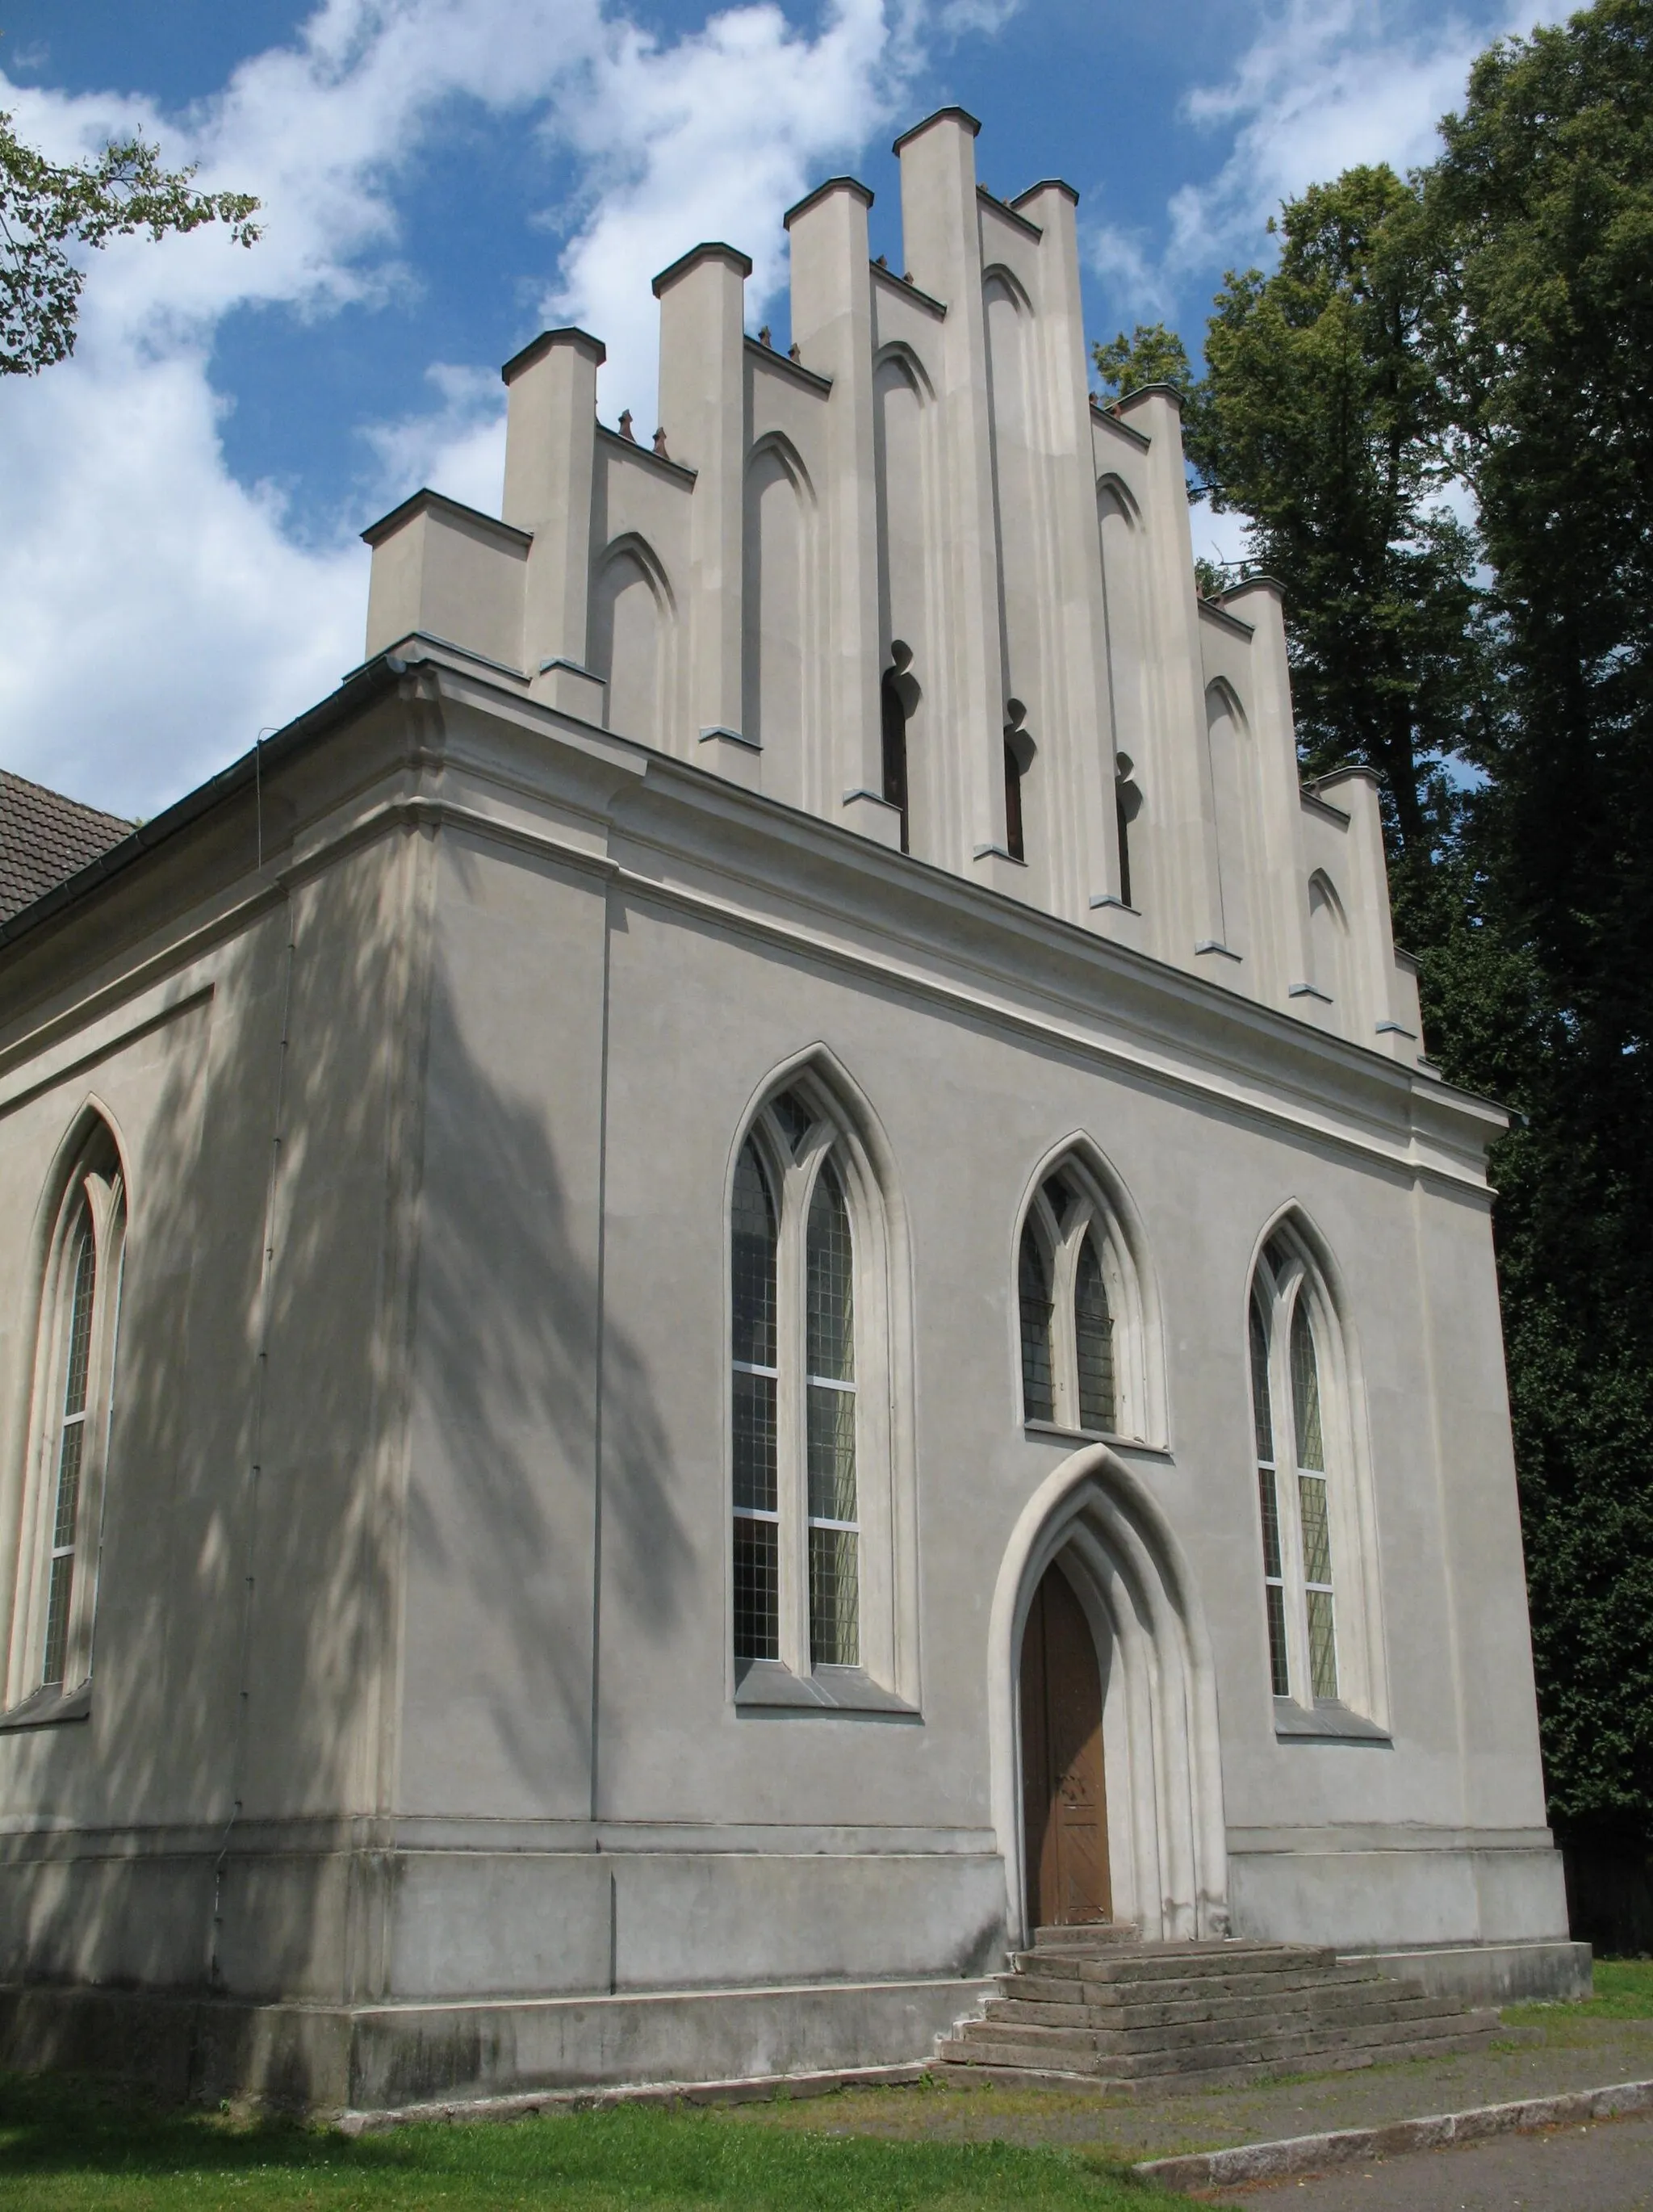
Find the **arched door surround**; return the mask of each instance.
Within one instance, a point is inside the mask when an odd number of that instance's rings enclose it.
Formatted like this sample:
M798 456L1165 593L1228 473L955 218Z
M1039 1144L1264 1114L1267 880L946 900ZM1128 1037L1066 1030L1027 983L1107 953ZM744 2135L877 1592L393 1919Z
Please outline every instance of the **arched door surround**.
M994 1594L989 1634L988 1705L994 1821L1006 1868L1008 1923L1016 1940L1028 1940L1027 1841L1024 1822L1020 1668L1027 1623L1042 1577L1056 1560L1093 1636L1101 1684L1113 1917L1135 1923L1148 1940L1210 1938L1228 1933L1226 1864L1215 1673L1201 1609L1187 1559L1147 1486L1105 1444L1079 1449L1052 1472L1024 1508L1006 1551Z

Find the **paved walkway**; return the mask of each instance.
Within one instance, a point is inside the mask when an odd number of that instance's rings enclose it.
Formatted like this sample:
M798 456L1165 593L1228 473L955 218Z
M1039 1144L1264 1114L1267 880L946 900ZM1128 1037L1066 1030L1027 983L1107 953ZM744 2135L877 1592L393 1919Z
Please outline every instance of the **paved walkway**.
M1487 2142L1352 2166L1325 2177L1288 2180L1222 2191L1211 2201L1238 2207L1292 2207L1292 2212L1653 2212L1653 2118L1595 2122L1584 2127L1498 2138Z
M1455 2059L1418 2061L1235 2089L1131 2099L1085 2089L1008 2089L927 2083L911 2087L848 2090L820 2100L738 2107L731 2118L833 2132L943 2140L1001 2140L1027 2144L1083 2146L1125 2162L1354 2127L1653 2077L1653 2021L1607 2021L1559 2009L1530 2038Z

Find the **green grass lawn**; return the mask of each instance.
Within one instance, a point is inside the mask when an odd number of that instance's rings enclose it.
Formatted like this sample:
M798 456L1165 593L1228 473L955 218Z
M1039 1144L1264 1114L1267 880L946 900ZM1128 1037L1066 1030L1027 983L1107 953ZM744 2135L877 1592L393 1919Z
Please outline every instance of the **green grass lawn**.
M1541 2024L1562 2013L1578 2019L1626 2020L1653 2019L1653 1959L1597 1959L1594 1965L1594 1996L1589 2000L1572 2004L1531 2003L1505 2007L1502 2017L1511 2025Z
M724 2212L1147 2212L1180 2202L1084 2154L1003 2145L883 2142L731 2125L719 2112L624 2107L503 2123L410 2126L356 2139L301 2126L237 2125L218 2118L157 2112L84 2083L0 2076L0 2204L48 2212L106 2206L112 2212L173 2212L173 2208L557 2208L559 2212L665 2212L680 2207Z

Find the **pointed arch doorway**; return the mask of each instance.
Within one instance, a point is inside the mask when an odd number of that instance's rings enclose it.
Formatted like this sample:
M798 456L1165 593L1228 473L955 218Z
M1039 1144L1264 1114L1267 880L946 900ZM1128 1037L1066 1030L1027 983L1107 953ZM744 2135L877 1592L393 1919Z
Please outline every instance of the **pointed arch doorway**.
M1095 1642L1084 1611L1060 1567L1053 1561L1035 1589L1023 1636L1019 1682L1027 1923L1030 1927L1075 1925L1109 1920L1112 1915L1101 1678Z

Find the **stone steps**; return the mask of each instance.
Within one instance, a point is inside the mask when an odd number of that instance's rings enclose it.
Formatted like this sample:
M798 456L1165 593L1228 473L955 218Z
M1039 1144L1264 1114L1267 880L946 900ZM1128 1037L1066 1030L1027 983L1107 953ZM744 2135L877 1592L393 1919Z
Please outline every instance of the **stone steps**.
M1238 1941L1146 1944L1122 1926L1037 1930L1032 1948L1018 1954L979 2016L963 2023L937 2049L940 2069L959 2077L1082 2080L1097 2086L1188 2087L1236 2083L1283 2071L1334 2070L1384 2061L1476 2051L1500 2030L1496 2014L1475 2011L1362 1965L1343 1965L1325 1948Z

